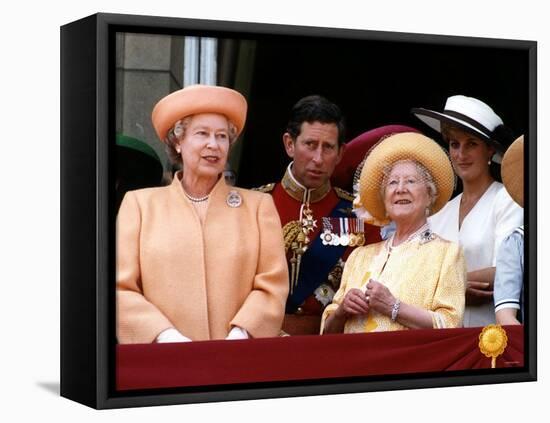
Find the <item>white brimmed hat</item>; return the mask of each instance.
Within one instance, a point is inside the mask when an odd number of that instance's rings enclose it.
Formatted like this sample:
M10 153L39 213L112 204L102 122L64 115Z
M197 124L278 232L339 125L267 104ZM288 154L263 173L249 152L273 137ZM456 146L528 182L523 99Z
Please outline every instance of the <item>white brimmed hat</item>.
M484 141L491 144L496 148L498 153L502 153L512 139L508 139L509 135L505 135L508 130L504 125L502 119L486 104L482 101L475 98L462 95L454 95L447 99L443 112L439 112L422 108L413 108L411 112L434 130L441 132L441 123L444 122L464 130L478 137Z

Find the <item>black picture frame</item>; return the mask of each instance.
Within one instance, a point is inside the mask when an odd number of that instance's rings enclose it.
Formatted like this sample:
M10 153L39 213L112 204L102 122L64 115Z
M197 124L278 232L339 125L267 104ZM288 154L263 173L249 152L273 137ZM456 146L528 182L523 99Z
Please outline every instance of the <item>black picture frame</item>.
M321 28L129 15L96 14L61 27L61 395L94 408L108 408L307 395L510 382L533 381L537 378L536 261L537 206L536 189L536 121L537 99L536 71L537 45L532 41L508 40ZM526 265L526 311L524 331L524 367L512 371L496 370L463 371L443 376L429 373L361 378L254 383L228 386L224 385L201 388L146 390L118 392L112 386L116 370L114 280L114 196L112 181L115 166L113 155L115 97L114 86L114 37L117 32L140 32L164 34L202 33L223 34L244 34L272 39L285 36L304 37L355 42L380 41L392 46L412 43L430 48L461 47L468 49L487 48L524 53L527 70L525 112L526 158L528 162L525 175ZM248 177L244 183L249 185L260 181ZM258 153L253 150L247 154L253 156Z

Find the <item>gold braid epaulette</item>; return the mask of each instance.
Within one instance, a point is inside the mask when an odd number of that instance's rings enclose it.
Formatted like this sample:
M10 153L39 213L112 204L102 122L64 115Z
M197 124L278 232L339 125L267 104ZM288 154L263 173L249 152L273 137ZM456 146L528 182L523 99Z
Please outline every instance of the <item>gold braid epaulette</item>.
M302 228L300 221L289 221L283 228L283 234L285 246L285 252L289 252L288 251L292 244L297 238L298 234L301 232Z
M334 187L334 189L336 193L339 198L347 200L353 202L354 198L352 194L338 187Z
M270 184L266 184L259 187L252 188L252 190L261 192L265 193L269 193L274 190L275 184L276 183L268 183Z

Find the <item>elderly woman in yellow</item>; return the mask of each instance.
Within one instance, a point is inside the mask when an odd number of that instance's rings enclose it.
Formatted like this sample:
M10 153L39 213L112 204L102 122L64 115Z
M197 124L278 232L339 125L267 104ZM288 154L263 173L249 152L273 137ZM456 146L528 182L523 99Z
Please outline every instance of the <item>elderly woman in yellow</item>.
M385 241L355 249L346 262L340 287L331 304L325 309L320 333L356 333L398 330L410 328L452 328L461 326L464 313L466 269L462 251L458 244L444 240L430 230L426 217L441 209L449 199L453 191L454 177L450 161L442 149L432 140L418 133L401 133L386 138L373 148L364 165L360 179L359 204L367 221L380 225L393 221L397 224L395 233Z
M120 343L179 342L217 339L238 339L275 336L280 332L288 289L288 276L280 220L270 195L227 186L222 177L230 148L244 126L247 106L244 96L233 90L221 87L194 85L175 92L160 100L153 110L152 119L154 127L172 159L182 164L183 170L176 173L170 186L128 192L123 199L117 219L117 338Z

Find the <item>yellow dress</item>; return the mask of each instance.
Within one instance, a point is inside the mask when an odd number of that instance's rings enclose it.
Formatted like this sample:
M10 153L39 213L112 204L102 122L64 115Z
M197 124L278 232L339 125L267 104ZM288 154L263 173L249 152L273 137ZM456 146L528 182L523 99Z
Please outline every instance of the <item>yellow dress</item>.
M332 303L324 311L321 326L321 334L326 319L342 302L348 290L358 288L364 291L370 278L384 284L394 296L404 303L428 310L432 316L433 328L454 328L462 326L465 303L466 269L462 248L456 243L447 241L432 233L428 237L420 235L395 247L390 247L393 237L388 240L355 249L346 262L340 288L335 295ZM352 317L345 324L344 333L357 333L402 330L408 328L396 322L392 322L390 317L371 310L367 315Z

